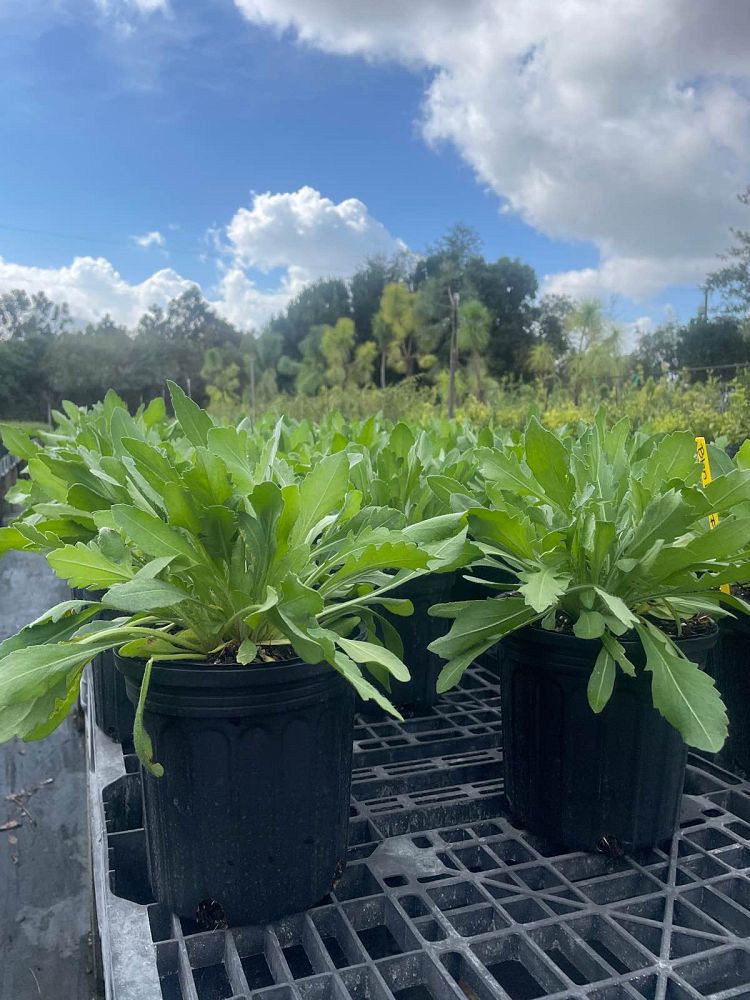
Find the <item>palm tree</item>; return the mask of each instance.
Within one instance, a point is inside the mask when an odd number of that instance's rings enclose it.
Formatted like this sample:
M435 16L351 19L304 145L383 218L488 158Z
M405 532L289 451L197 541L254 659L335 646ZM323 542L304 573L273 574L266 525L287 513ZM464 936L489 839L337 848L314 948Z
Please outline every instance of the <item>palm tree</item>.
M470 352L472 365L475 375L477 397L481 403L484 394L482 381L483 365L482 353L486 350L489 343L491 320L491 315L484 305L479 301L475 299L467 301L460 305L458 323L457 340L459 352Z

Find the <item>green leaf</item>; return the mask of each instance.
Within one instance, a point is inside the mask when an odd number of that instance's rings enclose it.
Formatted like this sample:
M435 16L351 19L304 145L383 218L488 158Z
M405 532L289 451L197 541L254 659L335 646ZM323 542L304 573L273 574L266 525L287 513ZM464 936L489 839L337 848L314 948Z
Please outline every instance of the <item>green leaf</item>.
M750 439L746 439L739 449L735 457L735 460L738 467L743 470L750 470Z
M110 640L84 644L68 642L35 645L17 649L0 658L0 706L31 700L42 695L63 677L74 671L82 669L98 652L110 648L114 643Z
M139 439L125 437L121 440L123 446L136 462L136 466L139 472L150 486L160 494L167 483L179 484L179 475L164 454L158 449Z
M443 667L438 677L436 687L437 693L442 694L458 684L465 671L474 661L476 657L496 643L493 638L474 646L471 650L449 660Z
M414 542L430 556L427 568L434 572L450 572L465 566L481 557L482 553L478 547L467 541L467 527L465 515L461 513L451 513L430 518L408 526L402 532L406 539Z
M196 536L200 531L201 526L196 505L188 490L182 484L171 482L165 482L162 493L168 520L171 526L183 528Z
M563 509L567 509L575 491L575 482L569 472L570 457L565 446L558 436L542 427L536 417L532 417L527 426L524 439L526 463L548 499Z
M383 597L378 599L380 606L391 614L400 617L410 617L414 612L414 607L411 600Z
M128 566L114 562L106 557L94 543L87 545L81 542L74 545L66 545L47 554L47 561L58 577L67 581L70 586L97 589L104 589L131 579L134 573Z
M602 614L596 611L587 611L585 610L580 612L579 616L573 626L573 632L578 638L585 639L594 639L599 638L603 635L606 625L605 620Z
M702 489L708 501L709 512L715 511L721 514L729 513L737 504L750 501L750 470L737 468L726 475L718 477Z
M382 646L372 643L359 640L346 639L342 637L338 639L337 643L349 656L355 663L377 664L383 667L399 681L410 681L410 674L404 663L390 651Z
M628 658L624 648L620 642L609 632L605 632L602 637L602 642L610 654L625 674L632 677L636 677L636 670L634 665Z
M244 665L252 663L256 658L258 650L257 645L250 639L246 638L241 643L238 649L236 658L238 663Z
M534 530L529 520L519 515L514 515L502 510L491 510L477 508L469 511L469 532L478 542L488 544L519 558L531 560L535 558L535 552L533 544Z
M646 669L652 673L652 694L654 706L673 727L678 730L687 744L706 751L717 752L724 743L727 733L727 719L725 707L712 679L695 664L688 660L668 637L650 622L636 625L646 653Z
M184 392L181 387L171 380L166 380L175 414L178 423L185 436L195 447L206 446L209 432L214 425L209 415L191 399Z
M15 634L0 642L0 660L15 650L22 650L35 645L50 644L70 639L80 627L96 615L100 607L98 603L86 601L65 601L55 606Z
M626 550L629 558L638 558L645 555L657 541L666 541L671 542L689 529L695 520L695 513L676 490L669 490L649 503L634 530L630 544Z
M111 511L114 522L134 544L138 548L148 555L155 556L182 556L194 565L199 561L195 550L188 540L176 530L169 527L158 517L134 507L116 504Z
M32 547L29 541L13 524L5 527L0 527L0 557L6 552L13 550L22 550L28 547Z
M551 567L543 567L537 570L521 571L518 578L524 582L518 589L533 610L542 613L554 605L565 592L571 581L570 575L560 573L558 569Z
M480 449L477 453L479 464L479 470L486 479L497 485L500 490L506 490L519 496L532 496L540 498L540 489L535 481L521 466L515 455L495 449Z
M157 396L149 402L143 413L143 419L144 425L148 428L154 427L166 419L166 408L164 400L161 396Z
M246 493L251 492L256 484L255 464L257 459L256 450L252 445L252 440L246 431L238 431L233 425L225 427L213 427L208 433L207 443L210 451L223 461L237 488Z
M682 483L700 476L700 467L697 462L695 439L689 431L669 433L659 440L645 463L641 479L644 486L651 491L673 480L678 480Z
M132 614L175 606L188 598L187 594L173 585L165 581L145 577L134 579L122 584L111 587L103 597L102 603L109 607Z
M594 590L608 609L622 624L626 628L632 628L636 625L638 618L625 603L620 597L596 586Z
M427 648L445 659L450 660L476 649L483 643L490 645L504 636L538 619L541 615L533 611L526 603L523 598L510 596L469 602L456 602L457 616L448 634L433 641ZM439 605L436 607L445 613L451 605Z
M150 682L153 660L149 659L146 664L140 691L138 704L136 709L133 732L135 750L142 764L151 775L158 778L162 777L164 773L164 767L154 760L154 753L152 741L144 726L143 719L146 699Z
M299 492L299 513L290 537L291 544L305 542L321 520L341 506L345 499L349 484L349 463L346 453L338 453L326 457L303 479Z
M403 721L402 716L380 690L364 678L360 669L343 651L339 650L335 654L332 665L355 689L363 700L373 700L388 713L397 719Z
M321 585L321 593L328 594L343 586L350 587L377 571L396 569L417 570L426 568L429 560L428 554L420 550L412 541L398 540L398 534L392 533L389 540L369 543L348 554L342 566ZM334 611L336 606L332 606L325 611Z
M277 537L276 532L278 520L284 505L281 491L275 483L268 482L257 485L249 497L253 510L253 516L241 511L238 516L238 523L247 548L247 556L253 567L256 580L261 585L265 583L277 550Z
M35 456L39 450L39 445L23 430L11 424L0 424L0 436L8 452L20 459L27 461Z
M615 680L615 661L607 649L602 646L588 681L587 694L589 705L596 714L600 713L608 702L613 692Z

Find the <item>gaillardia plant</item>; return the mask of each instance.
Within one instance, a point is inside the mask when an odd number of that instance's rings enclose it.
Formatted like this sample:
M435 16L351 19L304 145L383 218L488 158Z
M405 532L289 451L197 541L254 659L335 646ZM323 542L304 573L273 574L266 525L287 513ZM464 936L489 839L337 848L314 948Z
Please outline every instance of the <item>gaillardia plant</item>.
M518 582L498 588L510 593L484 600L437 606L430 613L455 620L449 632L430 647L446 660L438 690L448 690L476 657L503 638L503 704L508 797L524 823L581 847L597 843L589 827L581 834L565 811L590 812L595 799L600 833L633 844L668 835L675 822L684 768L684 743L711 752L720 748L727 734L727 713L711 678L701 669L716 631L713 619L733 612L750 613L750 605L718 588L750 577L750 471L736 468L704 486L692 436L685 432L650 438L634 435L626 419L607 430L602 414L577 437L559 438L532 419L519 446L504 450L480 449L478 457L490 504L469 509L469 532L488 558L510 571ZM672 800L657 833L624 829L639 807L607 769L616 751L633 774L643 765L661 785L651 791L658 801ZM661 753L678 761L672 789L662 770ZM672 749L649 748L657 759L641 760L646 744L657 737ZM622 823L606 815L606 797L627 813ZM547 778L532 775L534 753L543 755ZM536 802L544 817L527 804L530 797L549 796ZM556 815L548 793L559 798ZM708 523L711 514L719 515L715 528Z
M174 385L170 388L180 428L188 443L179 456L142 438L120 437L117 458L125 475L103 474L118 483L116 502L89 512L97 533L90 541L52 545L47 557L54 571L74 587L104 592L99 599L65 601L0 645L0 738L42 738L63 719L77 695L82 669L100 652L115 649L136 709L134 744L144 767L144 799L152 883L158 898L189 916L205 897L219 901L230 921L266 919L310 905L327 891L345 853L353 705L351 688L397 715L384 694L361 671L408 680L398 635L381 611L410 614L410 602L389 596L403 581L459 561L466 546L466 515L451 513L402 528L389 527L393 511L361 506L361 494L351 486L348 454L328 454L305 476L282 485L275 480L275 440L260 452L245 430L217 426ZM299 744L295 757L300 786L293 794L267 783L277 764ZM286 840L298 874L278 888L280 837ZM263 858L276 858L269 872Z

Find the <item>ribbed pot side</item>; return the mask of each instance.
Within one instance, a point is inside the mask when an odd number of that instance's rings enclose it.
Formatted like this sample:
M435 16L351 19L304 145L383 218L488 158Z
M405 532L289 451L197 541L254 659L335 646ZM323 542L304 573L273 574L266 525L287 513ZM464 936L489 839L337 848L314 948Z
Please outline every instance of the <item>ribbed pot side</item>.
M721 765L745 778L750 777L750 619L742 616L737 618L725 618L719 624L719 637L716 647L709 656L707 670L711 674L726 705L729 722L728 738L716 758Z
M644 671L645 656L639 642L624 642L627 654L638 670L634 679L618 671L612 698L599 715L590 710L586 686L599 649L599 643L530 627L504 640L501 677L506 793L513 817L523 827L569 849L636 849L654 846L671 838L678 820L688 750L679 733L652 707L651 674ZM714 633L680 641L679 645L688 657L703 666L716 637Z
M143 772L143 797L150 878L155 897L182 917L193 918L207 906L218 906L230 925L262 923L309 908L329 892L344 870L347 848L353 725L353 695L351 687L327 664L311 665L295 660L271 665L227 666L175 663L154 664L144 716L145 726L154 744L154 757L166 770L161 779ZM129 698L137 702L144 663L117 658L117 665L125 675Z

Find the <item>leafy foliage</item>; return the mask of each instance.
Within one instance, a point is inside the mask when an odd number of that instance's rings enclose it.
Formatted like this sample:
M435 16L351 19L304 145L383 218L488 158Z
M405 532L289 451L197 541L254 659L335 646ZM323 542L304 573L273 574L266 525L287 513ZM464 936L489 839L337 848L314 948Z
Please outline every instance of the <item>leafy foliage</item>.
M100 598L66 603L0 646L0 733L31 738L57 721L74 696L83 667L101 650L118 647L123 655L140 659L209 661L228 655L247 665L273 657L273 648L290 646L308 663L328 662L362 695L395 712L385 697L364 675L360 665L408 679L394 632L382 619L379 606L406 613L411 606L384 596L400 584L426 572L445 571L464 564L477 551L466 542L466 516L461 512L448 512L410 524L400 510L366 505L352 480L350 462L360 457L329 442L307 465L291 451L283 462L278 455L281 426L267 439L238 427L220 427L175 384L169 385L176 422L165 426L163 405L149 406L132 418L114 393L89 414L68 406L46 448L21 439L31 475L24 515L9 529L6 544L44 551L53 570L75 587L104 592ZM146 766L159 773L142 722L143 696L135 730L138 751ZM120 614L113 620L92 620L104 608Z
M750 471L739 464L702 487L692 434L685 432L649 438L633 434L625 418L608 430L602 413L583 433L560 438L531 418L522 441L508 449L479 449L477 463L486 480L487 504L468 510L470 534L488 559L511 571L518 580L518 596L436 607L433 614L456 619L449 633L430 646L447 660L437 687L444 691L457 681L470 661L505 635L533 622L551 630L566 624L577 637L599 643L603 647L589 683L589 703L600 712L612 694L616 668L633 673L619 638L636 633L642 643L652 680L653 704L691 746L717 751L726 736L726 713L711 679L686 658L672 637L681 635L685 623L699 615L718 617L731 611L750 613L750 606L718 589L720 585L750 579ZM718 528L709 529L708 514L720 514Z

